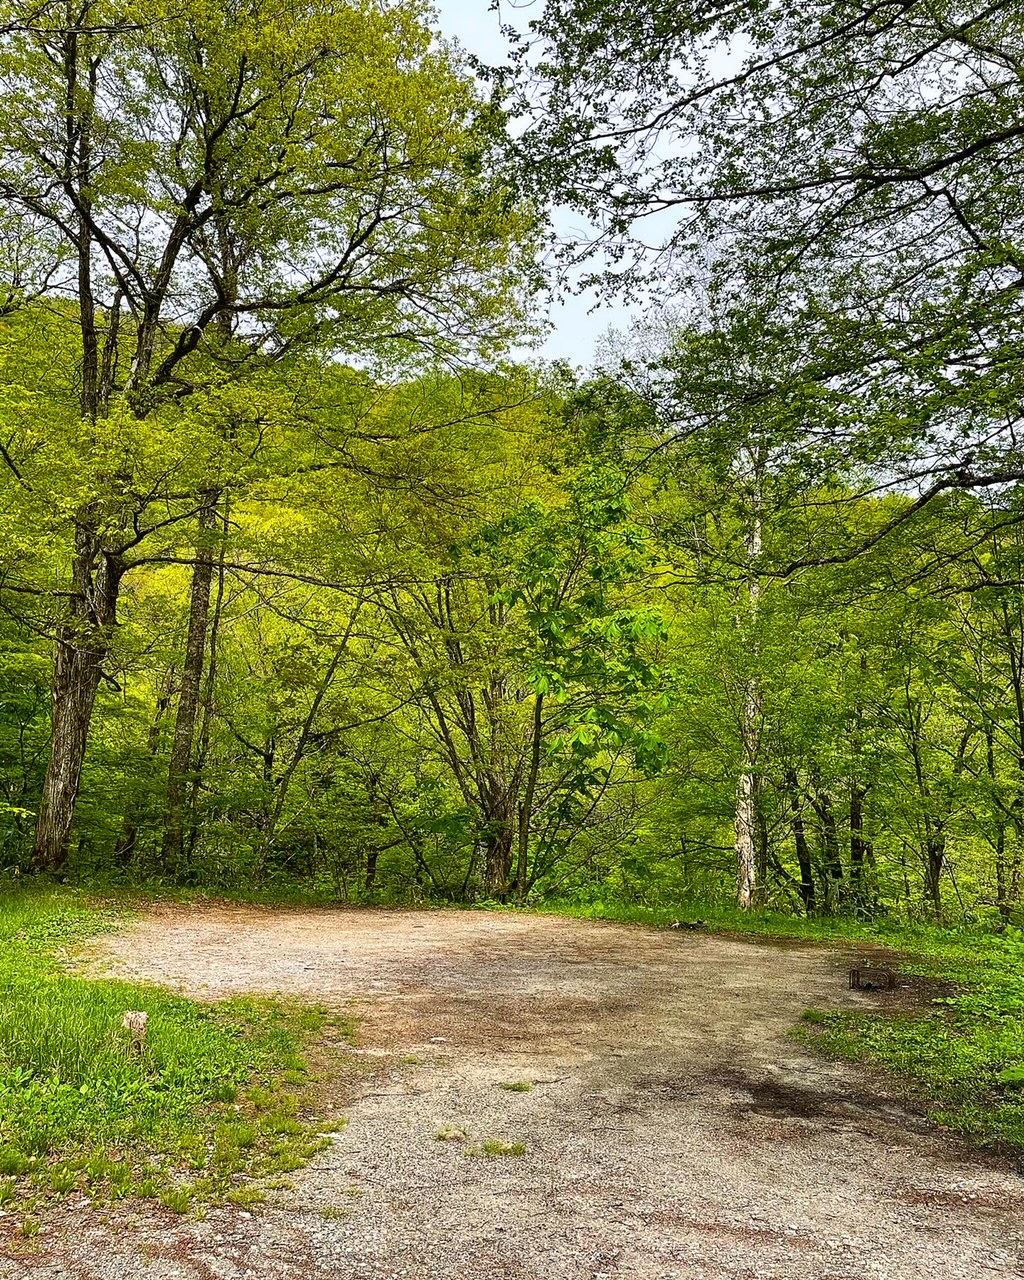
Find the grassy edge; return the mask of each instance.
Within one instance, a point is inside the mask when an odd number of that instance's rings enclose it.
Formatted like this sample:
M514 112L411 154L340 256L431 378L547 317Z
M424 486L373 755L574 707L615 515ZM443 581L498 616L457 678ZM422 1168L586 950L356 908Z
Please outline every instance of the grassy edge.
M0 1206L15 1234L29 1240L39 1228L39 1214L73 1191L103 1203L134 1196L156 1200L172 1211L199 1213L209 1204L251 1205L330 1142L322 1130L342 1124L334 1117L328 1124L314 1113L316 1084L304 1055L330 1025L337 1041L352 1041L355 1025L298 1002L239 999L203 1004L148 984L84 976L66 967L87 941L122 923L142 899L97 897L78 889L26 886L0 894L0 977L6 992L0 1011ZM139 1051L119 1023L127 1008L148 1012L147 1040Z

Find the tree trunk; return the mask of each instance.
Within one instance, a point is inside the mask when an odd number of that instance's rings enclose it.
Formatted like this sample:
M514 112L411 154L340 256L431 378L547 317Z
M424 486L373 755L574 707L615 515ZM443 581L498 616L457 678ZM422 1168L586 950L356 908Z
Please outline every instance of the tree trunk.
M940 830L935 832L929 832L926 842L925 890L933 911L935 921L941 924L943 916L941 893L941 876L945 862L946 842L944 833Z
M187 803L190 824L185 855L186 861L191 862L199 837L199 809L198 802L201 783L209 755L212 732L218 656L218 639L222 615L225 584L226 541L228 529L230 499L226 498L221 516L222 538L218 559L216 596L209 631L209 653L201 702L202 714Z
M758 889L758 857L756 819L758 737L761 706L760 691L756 674L752 674L745 681L740 725L741 765L738 782L735 821L735 843L737 867L737 905L745 911L755 906ZM747 565L747 615L743 622L752 642L753 656L757 657L756 630L762 584L754 566L762 550L761 487L763 459L758 455L752 458L751 512L744 540Z
M819 834L826 876L825 882L827 909L834 912L842 907L844 892L844 870L835 815L830 795L822 789L820 778L815 778L812 802L819 824Z
M364 892L368 893L372 892L375 887L379 850L376 845L370 844L367 849L364 883Z
M535 694L529 769L522 802L519 806L516 877L516 898L521 903L525 902L528 886L528 863L530 834L533 820L533 808L537 782L540 770L542 738L544 694Z
M57 871L66 861L93 708L109 649L123 567L119 557L101 543L91 509L85 508L76 521L71 598L67 616L57 632L52 697L51 749L38 813L32 864L37 871ZM80 411L85 422L95 422L98 414L99 346L92 272L91 200L88 193L92 175L92 130L98 62L82 59L83 45L77 32L65 33L62 61L66 88L66 125L78 212L76 234L78 316L82 342Z
M513 834L510 824L502 823L494 833L488 835L485 841L485 889L487 897L504 902L508 896L509 882L513 859Z
M753 799L755 824L754 828L755 840L755 904L759 907L763 907L766 900L767 882L771 851L769 833L764 804L763 793L764 789L763 780L759 774L755 776L755 783Z
M737 866L737 905L746 911L753 906L756 886L756 864L754 798L755 780L753 773L745 771L740 776L738 790L735 823Z
M854 779L851 786L849 821L850 821L850 875L852 896L856 906L861 907L867 905L864 884L864 866L870 856L871 843L864 833L864 802L867 796L867 789L860 784L859 780Z
M800 893L806 916L811 917L816 911L815 888L812 864L803 819L796 773L790 770L786 777L786 784L789 792L792 817L792 827L800 876Z
M68 618L58 631L52 697L52 723L51 748L38 816L32 862L35 870L53 872L65 864L95 699L110 648L123 565L118 555L101 547L93 527L80 521L76 531L76 552L73 564L73 591Z
M192 580L188 630L168 773L167 805L162 859L165 867L173 871L180 866L183 856L184 805L192 759L192 752L201 691L213 572L213 549L206 535L215 527L217 520L216 504L220 494L210 493L199 518L201 540L197 548Z
M514 856L516 831L513 816L514 801L502 779L493 776L487 779L488 802L485 817L488 829L484 839L485 860L484 871L484 886L487 897L505 901L508 895Z
M864 816L864 806L870 787L863 784L858 772L862 767L865 718L863 705L859 700L855 710L855 726L851 743L855 759L854 774L851 785L849 817L850 831L850 877L852 897L855 907L862 908L868 905L864 883L864 869L872 854L871 842L865 837ZM858 666L862 679L867 676L867 654L861 653Z

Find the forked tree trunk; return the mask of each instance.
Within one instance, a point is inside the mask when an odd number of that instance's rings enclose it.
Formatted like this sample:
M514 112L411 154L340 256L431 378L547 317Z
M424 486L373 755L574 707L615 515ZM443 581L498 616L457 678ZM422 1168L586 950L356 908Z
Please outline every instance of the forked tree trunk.
M487 896L505 902L509 892L516 842L515 799L511 796L503 779L491 775L487 780L487 801L485 817L489 826L484 841L485 860L484 871L484 885Z

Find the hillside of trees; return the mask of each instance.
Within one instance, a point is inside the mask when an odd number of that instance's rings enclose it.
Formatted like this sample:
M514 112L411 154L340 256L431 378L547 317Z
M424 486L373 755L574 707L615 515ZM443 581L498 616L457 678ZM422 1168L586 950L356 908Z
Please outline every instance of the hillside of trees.
M1006 9L850 0L683 12L675 3L550 0L501 68L473 67L413 3L186 0L130 8L113 0L2 0L0 31L0 876L317 894L348 902L737 904L807 915L1020 921L1024 849L1024 457L1021 450L1024 15ZM531 356L547 288L560 278L648 300L646 316L583 371ZM575 208L592 229L569 239L550 231L551 207Z

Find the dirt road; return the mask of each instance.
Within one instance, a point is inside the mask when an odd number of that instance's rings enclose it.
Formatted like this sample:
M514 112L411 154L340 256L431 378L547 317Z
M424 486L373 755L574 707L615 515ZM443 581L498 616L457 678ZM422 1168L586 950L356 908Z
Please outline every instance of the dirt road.
M817 1059L786 1036L805 1006L838 1007L866 998L846 990L846 958L825 950L543 917L466 912L298 911L164 907L103 943L110 968L212 997L243 991L296 994L361 1016L361 1052L374 1066L340 1108L349 1120L334 1145L294 1179L296 1187L250 1215L234 1209L214 1212L202 1223L155 1217L105 1222L84 1210L44 1229L37 1250L0 1275L47 1280L686 1280L959 1280L1024 1275L1024 1179L971 1155L904 1109L858 1069ZM488 1141L525 1147L524 1155L468 1155Z

